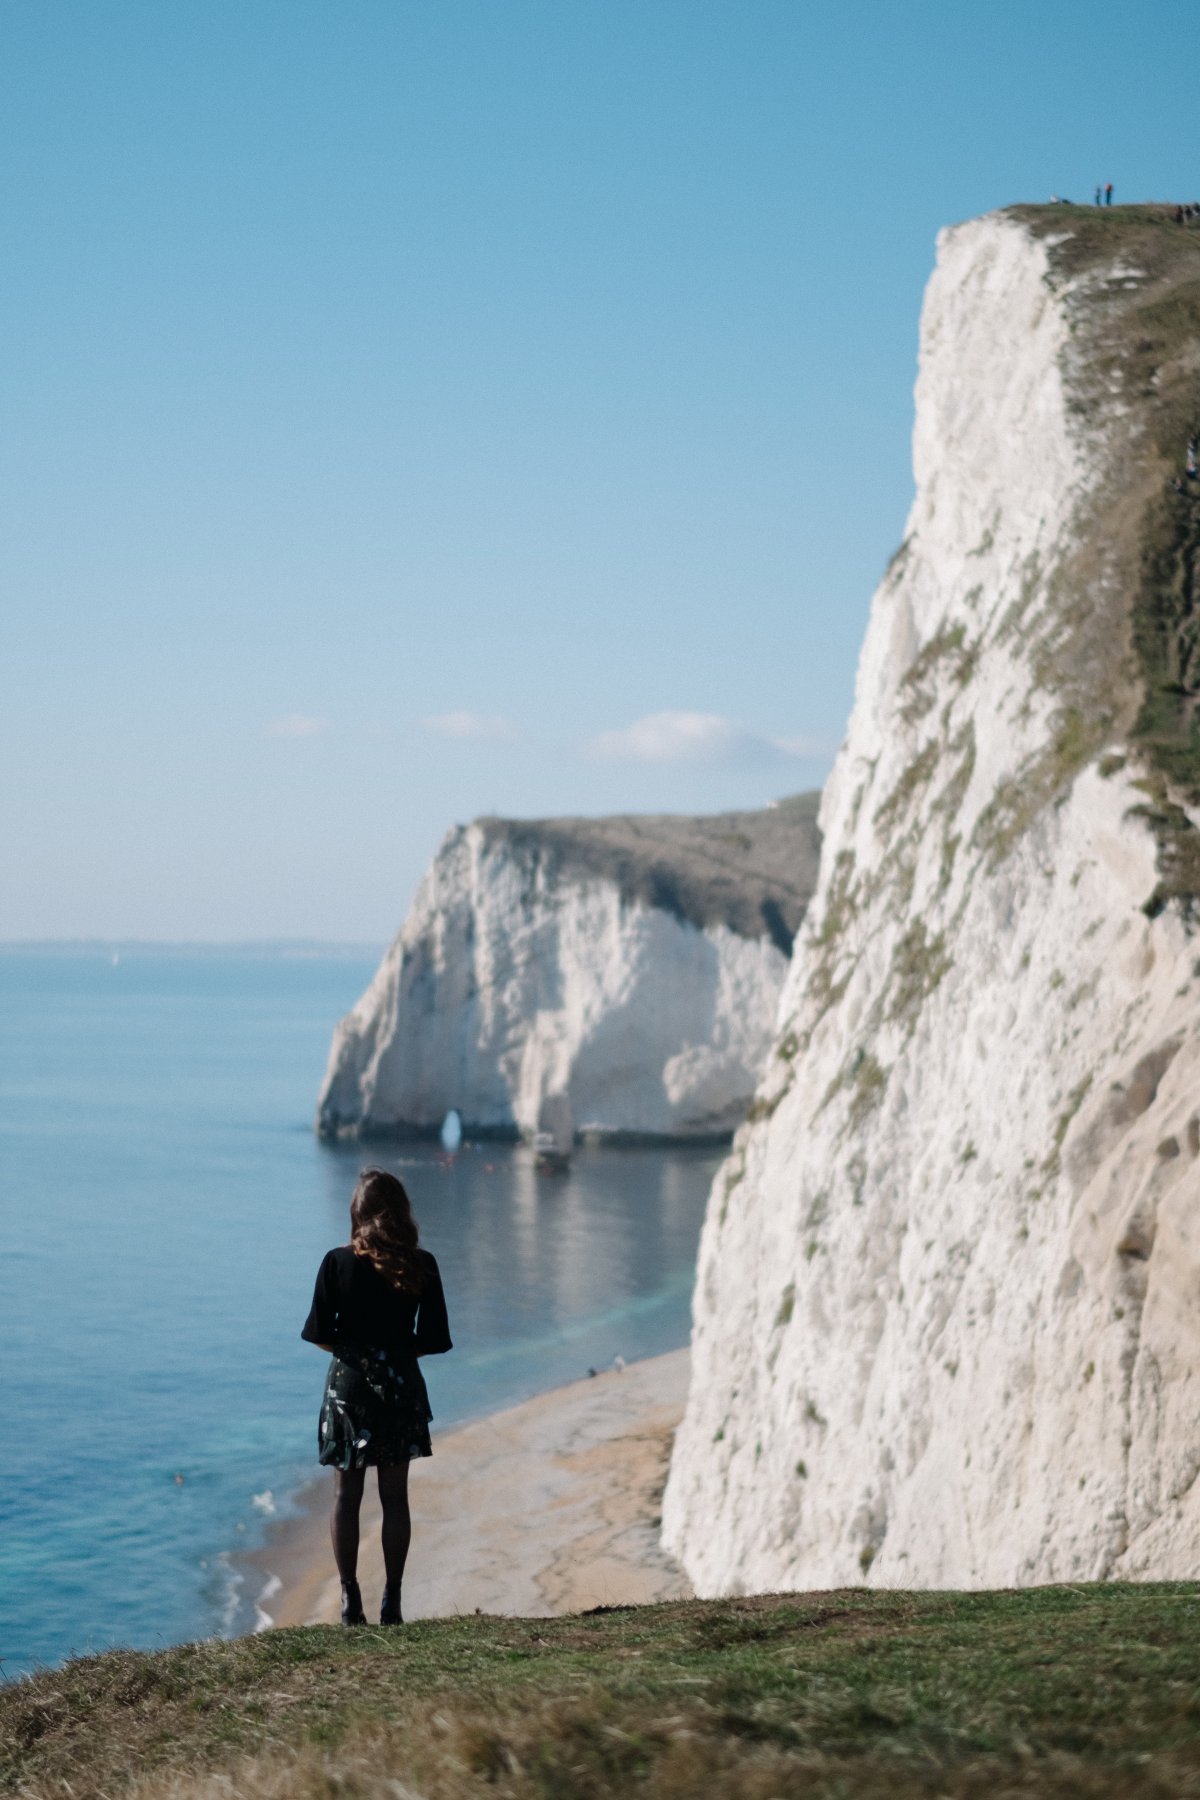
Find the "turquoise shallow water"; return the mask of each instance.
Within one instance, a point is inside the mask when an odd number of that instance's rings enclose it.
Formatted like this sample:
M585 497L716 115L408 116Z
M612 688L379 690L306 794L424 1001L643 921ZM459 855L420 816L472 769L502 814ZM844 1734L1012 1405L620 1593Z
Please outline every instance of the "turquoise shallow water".
M446 1159L435 1147L321 1146L308 1128L333 1024L366 985L373 958L144 953L0 954L0 1309L5 1343L2 1418L8 1455L0 1496L0 1657L4 1676L116 1643L149 1647L251 1625L255 1595L240 1585L228 1553L254 1544L297 1486L315 1472L315 1421L325 1359L298 1339L320 1255L347 1236L346 1207L360 1163L373 1159L401 1172L445 1279L456 1351L426 1364L437 1429L560 1384L613 1357L650 1355L687 1341L692 1273L706 1194L717 1159L712 1151L581 1151L567 1177L537 1177L526 1150L487 1144Z

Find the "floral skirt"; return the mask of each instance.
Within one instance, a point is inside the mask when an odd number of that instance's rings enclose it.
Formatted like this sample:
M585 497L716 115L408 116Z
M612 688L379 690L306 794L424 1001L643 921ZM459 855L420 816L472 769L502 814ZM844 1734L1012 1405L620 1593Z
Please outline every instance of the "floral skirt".
M319 1463L347 1470L372 1465L390 1465L432 1455L429 1426L432 1414L424 1381L415 1358L399 1358L387 1352L345 1342L334 1343L318 1424Z

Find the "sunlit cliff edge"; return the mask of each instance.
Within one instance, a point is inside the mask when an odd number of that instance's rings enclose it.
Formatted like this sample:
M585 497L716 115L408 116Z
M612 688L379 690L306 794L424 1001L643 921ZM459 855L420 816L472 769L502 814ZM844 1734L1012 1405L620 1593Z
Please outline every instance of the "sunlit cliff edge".
M336 1029L317 1113L317 1130L326 1137L385 1137L434 1132L453 1107L471 1134L530 1135L546 1097L565 1094L578 1129L598 1137L690 1139L726 1137L746 1113L772 1039L773 1021L794 938L815 884L819 851L814 794L759 811L706 816L639 816L531 821L482 819L448 833L421 885L407 919L363 998Z
M1187 438L1200 427L1200 234L1161 209L1013 208L943 232L922 315L913 448L917 493L904 538L874 598L848 734L821 804L821 876L785 983L768 1071L710 1196L695 1294L691 1392L664 1499L664 1539L704 1594L839 1584L972 1586L1194 1573L1200 1553L1200 945L1200 743L1196 729L1200 483L1186 475Z

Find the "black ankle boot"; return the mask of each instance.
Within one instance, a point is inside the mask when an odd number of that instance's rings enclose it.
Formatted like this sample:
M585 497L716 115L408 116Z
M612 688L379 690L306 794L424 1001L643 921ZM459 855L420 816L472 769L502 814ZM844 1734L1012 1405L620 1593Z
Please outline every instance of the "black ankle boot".
M359 1585L356 1579L341 1582L341 1623L346 1626L365 1624L366 1618Z
M395 1588L385 1587L382 1598L380 1616L381 1626L398 1625L403 1623L401 1608L401 1591L398 1584Z

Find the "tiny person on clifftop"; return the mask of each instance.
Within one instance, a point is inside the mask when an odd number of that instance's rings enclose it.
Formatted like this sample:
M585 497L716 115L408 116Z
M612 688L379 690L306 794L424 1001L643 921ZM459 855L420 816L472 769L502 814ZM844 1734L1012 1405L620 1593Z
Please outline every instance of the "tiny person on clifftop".
M380 1614L380 1625L402 1624L401 1583L411 1537L408 1485L409 1461L432 1454L429 1429L432 1413L417 1358L452 1349L442 1284L435 1258L418 1244L418 1229L405 1188L395 1176L379 1168L362 1171L350 1203L351 1242L326 1253L317 1276L312 1306L300 1336L332 1354L318 1426L319 1461L335 1471L331 1539L341 1586L341 1618L344 1625L366 1624L357 1571L360 1509L368 1466L376 1467L381 1506L385 1583Z

